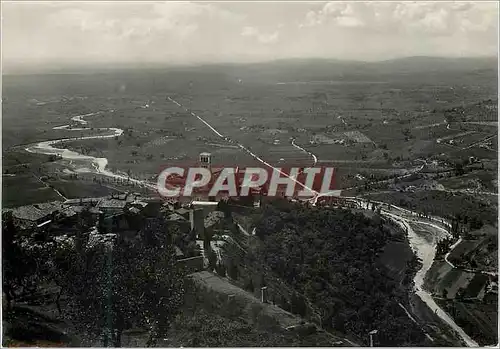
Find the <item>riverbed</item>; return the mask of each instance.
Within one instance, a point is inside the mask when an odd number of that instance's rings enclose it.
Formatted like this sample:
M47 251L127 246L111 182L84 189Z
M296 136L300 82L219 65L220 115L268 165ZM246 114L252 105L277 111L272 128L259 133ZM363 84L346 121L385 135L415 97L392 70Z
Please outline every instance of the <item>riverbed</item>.
M408 232L410 246L422 263L422 267L416 274L414 278L415 292L420 299L438 316L458 333L468 347L479 346L454 321L451 317L436 304L430 293L423 288L425 276L431 267L435 257L437 241L447 234L447 230L433 223L421 222L435 227L435 233L430 241L421 236L413 230L407 219L403 218L404 214L415 217L416 213L391 205L402 213L398 215L382 209L382 214L392 219ZM101 139L118 137L123 134L123 130L118 128L102 128L98 130L110 133L91 136L68 138L39 142L24 149L32 153L61 156L62 159L71 161L76 168L76 172L90 172L118 179L125 180L156 190L156 184L131 178L127 176L114 173L106 169L108 162L107 158L98 158L78 153L70 150L53 147L53 145L68 141L92 139ZM82 125L87 125L87 121L83 117L95 115L101 112L73 116L71 120ZM89 128L72 128L68 125L55 126L54 129L65 129L69 131L76 131L89 130ZM239 143L238 146L267 166L273 167ZM361 204L364 208L369 209L367 201L356 198L350 198ZM203 120L198 118L221 137L224 137ZM436 217L431 217L437 222L443 220ZM316 163L316 156L311 153ZM306 149L298 148L304 151Z
M385 211L383 214L391 218L400 225L403 229L407 230L409 242L412 249L422 263L422 268L415 274L414 281L415 293L434 313L458 333L462 340L470 347L478 347L479 345L459 326L455 322L434 300L429 292L424 289L424 280L427 273L433 264L436 252L436 245L439 240L446 237L448 233L445 229L433 224L429 224L434 227L436 232L431 241L430 241L416 232L414 230L407 220Z
M131 178L125 175L114 173L107 169L108 162L108 158L99 158L83 154L64 148L60 148L54 147L54 145L70 141L113 138L121 136L124 131L119 128L99 128L98 131L106 133L93 136L66 138L40 142L29 146L25 149L27 152L40 154L61 156L61 159L70 161L73 167L75 172L86 173L94 173L117 179L129 181L151 189L156 190L156 185L145 181ZM87 121L82 118L85 117L99 114L99 112L73 116L71 120L82 125L87 125ZM63 125L52 128L56 130L66 129L68 132L73 131L91 130L90 128L82 127L73 128L68 125Z

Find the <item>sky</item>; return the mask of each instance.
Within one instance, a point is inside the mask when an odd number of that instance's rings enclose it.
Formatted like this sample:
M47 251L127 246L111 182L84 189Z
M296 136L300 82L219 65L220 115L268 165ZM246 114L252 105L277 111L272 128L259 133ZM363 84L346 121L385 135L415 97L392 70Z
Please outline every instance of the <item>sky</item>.
M52 2L14 0L2 2L2 60L4 69L18 65L124 63L192 64L215 62L248 62L292 58L327 58L370 61L412 56L498 56L498 2L374 2L344 2L340 1L322 2L207 2L160 2L78 1Z

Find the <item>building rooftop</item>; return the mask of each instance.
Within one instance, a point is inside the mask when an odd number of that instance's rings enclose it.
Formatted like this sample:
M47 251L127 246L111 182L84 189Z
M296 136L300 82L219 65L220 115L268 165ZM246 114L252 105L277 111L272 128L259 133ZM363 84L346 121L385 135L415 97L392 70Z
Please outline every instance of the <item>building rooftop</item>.
M175 246L175 252L177 257L181 257L185 255L184 254L180 249L179 247Z
M32 221L35 221L44 217L45 215L39 210L34 207L34 206L29 205L27 206L23 206L15 208L12 212L13 212L13 217L20 219Z
M174 211L176 212L176 213L180 215L182 215L186 214L190 212L190 210L185 208L180 208Z
M167 220L172 221L186 221L186 218L177 213L173 213L168 216L167 215Z
M223 212L217 211L212 211L214 212L210 212L204 220L204 224L205 228L208 228L213 226L219 223L223 220L225 216Z
M97 207L104 208L124 208L128 201L116 199L103 199L98 203Z
M128 211L134 214L138 214L142 211L138 208L136 207L131 207L127 210L130 210Z
M191 204L195 206L197 205L200 206L214 206L218 205L218 202L214 201L192 201Z
M140 206L144 208L145 207L149 204L148 203L143 201L137 200L131 202L131 205Z
M61 213L62 216L67 218L72 217L77 215L77 211L73 209L76 207L66 207L68 208L64 208Z
M74 199L69 199L64 202L65 204L74 205L76 204L77 205L81 203L96 203L103 198L76 198Z
M63 208L61 201L56 203L49 203L29 205L18 207L12 210L13 217L18 219L32 221L36 221L45 217Z
M97 207L81 206L73 206L69 208L69 209L77 213L80 213L87 209L89 213L97 214L100 213L99 209L95 208Z

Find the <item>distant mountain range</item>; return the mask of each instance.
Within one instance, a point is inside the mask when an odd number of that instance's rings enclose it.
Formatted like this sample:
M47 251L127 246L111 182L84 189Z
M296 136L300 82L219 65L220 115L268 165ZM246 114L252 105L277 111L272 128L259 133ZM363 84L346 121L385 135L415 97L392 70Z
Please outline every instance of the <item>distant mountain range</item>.
M240 74L240 79L266 79L284 81L319 81L323 80L366 81L371 81L401 78L412 74L412 78L433 79L443 75L478 74L493 77L497 76L498 65L496 57L465 58L415 57L409 57L373 62L347 61L324 59L295 59L240 65L225 66L221 65L213 66L213 68L229 71L233 74Z
M449 58L420 56L416 56L414 57L408 57L382 61L373 63L379 67L386 66L391 69L398 69L411 71L452 70L467 70L490 69L497 69L498 65L498 61L497 57L477 57Z
M96 73L120 70L146 70L185 71L195 72L199 71L222 72L251 77L255 75L262 76L278 76L289 73L293 75L322 76L326 73L330 76L340 76L354 74L359 75L368 74L368 75L412 73L423 72L466 71L479 70L497 70L498 66L497 57L475 57L453 58L418 56L414 57L408 57L372 62L315 58L307 59L283 59L271 61L254 63L223 63L196 65L180 65L174 66L161 63L101 63L75 66L70 64L30 66L21 66L8 68L4 66L3 75L16 74L37 74L52 73L61 74L84 73Z

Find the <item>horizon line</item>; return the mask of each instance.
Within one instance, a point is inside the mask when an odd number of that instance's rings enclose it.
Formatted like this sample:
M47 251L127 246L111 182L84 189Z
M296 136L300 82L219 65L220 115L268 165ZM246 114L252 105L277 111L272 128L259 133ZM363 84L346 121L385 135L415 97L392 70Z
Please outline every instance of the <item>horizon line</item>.
M140 68L147 69L170 68L191 68L215 66L241 66L259 64L266 64L285 61L328 61L340 63L363 64L374 64L401 60L422 58L426 59L455 60L494 59L498 61L498 55L458 56L411 55L375 60L344 59L331 57L291 57L261 60L237 61L203 62L169 62L151 61L143 62L139 61L121 62L95 62L86 64L69 62L35 64L31 63L12 65L6 69L5 62L2 62L1 71L1 76L14 75L32 75L65 73L70 74L75 74L87 72L92 69L101 70L135 69Z

